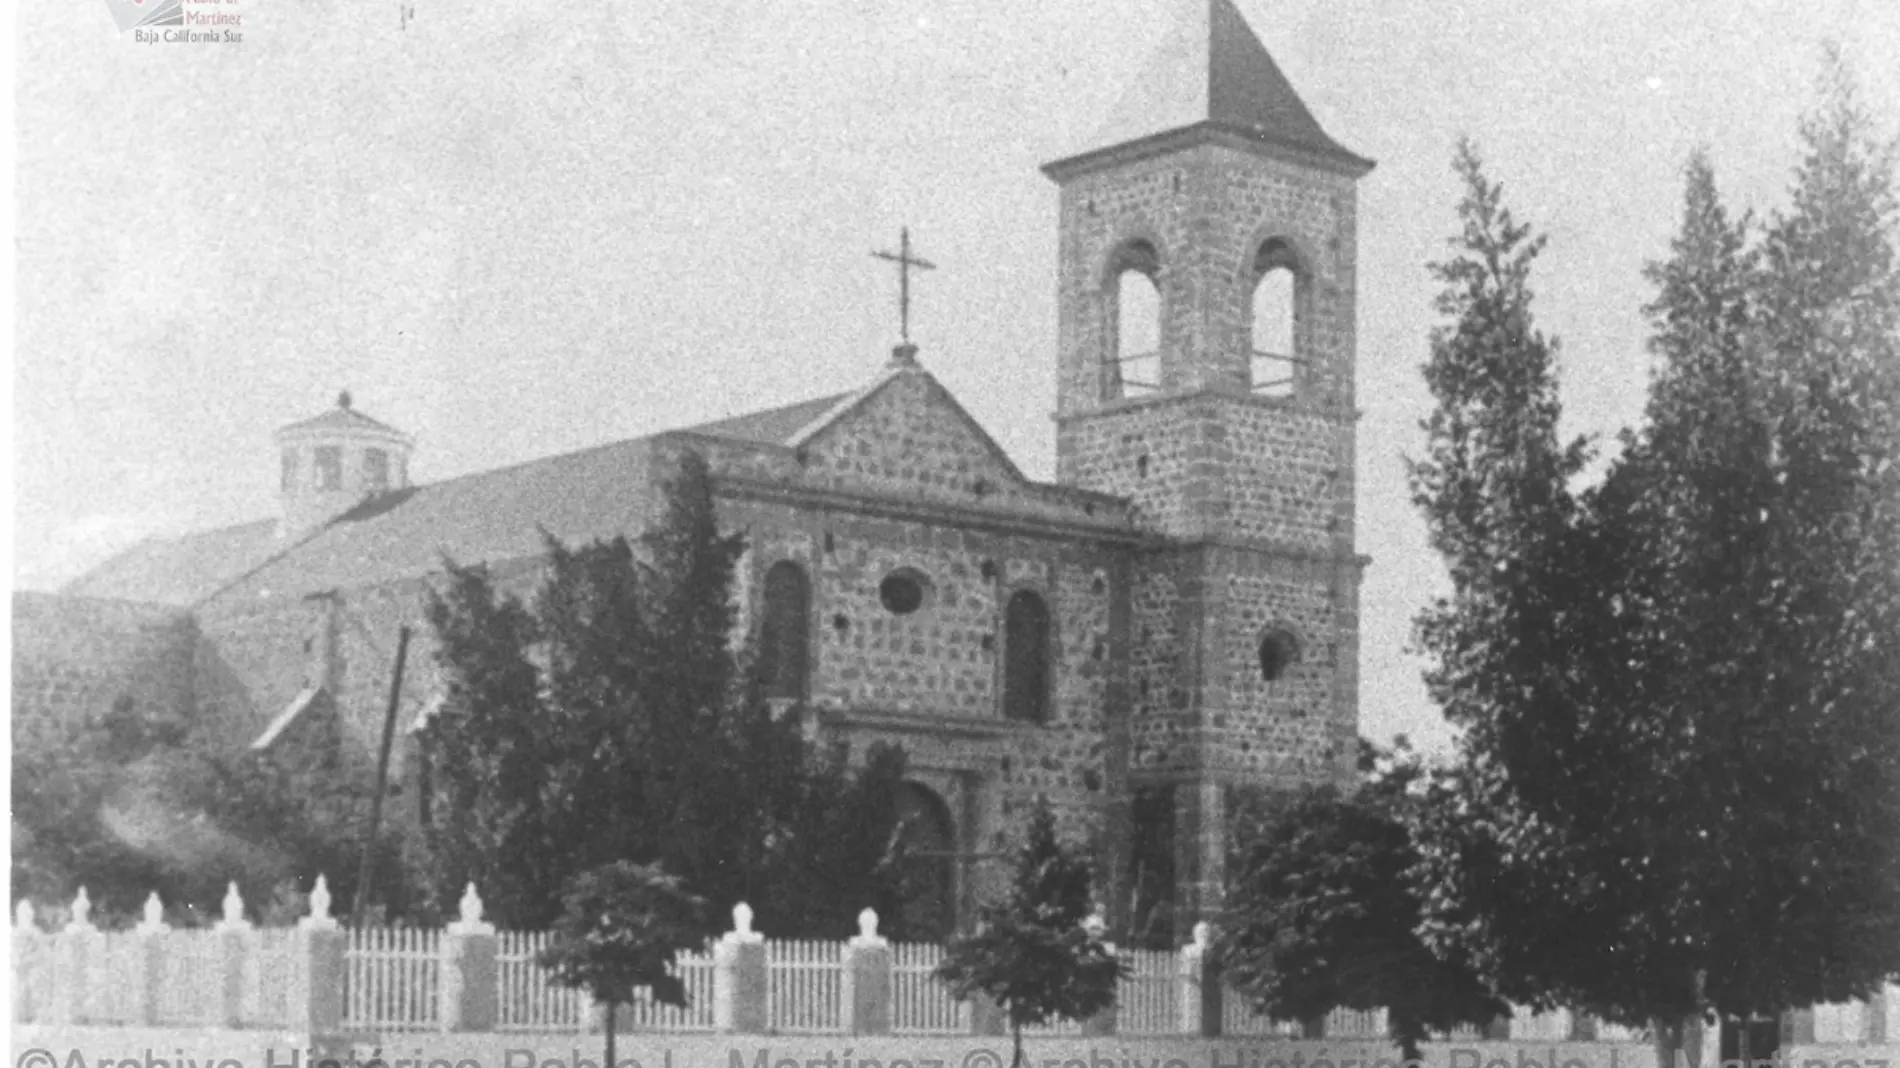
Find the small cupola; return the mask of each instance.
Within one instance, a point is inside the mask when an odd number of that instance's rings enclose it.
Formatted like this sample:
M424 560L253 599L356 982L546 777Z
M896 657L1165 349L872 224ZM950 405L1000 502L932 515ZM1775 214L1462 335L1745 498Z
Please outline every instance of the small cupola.
M408 488L408 462L415 442L409 435L355 410L349 391L340 392L335 407L317 416L285 426L273 435L279 448L281 465L279 537L286 540L299 537L353 508L363 501Z

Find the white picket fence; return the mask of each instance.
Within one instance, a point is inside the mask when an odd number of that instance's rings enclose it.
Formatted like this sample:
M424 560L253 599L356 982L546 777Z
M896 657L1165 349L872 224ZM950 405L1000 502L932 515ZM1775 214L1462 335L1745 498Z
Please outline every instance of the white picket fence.
M223 1026L231 1016L243 1027L280 1027L297 1018L309 985L299 971L309 966L309 950L297 929L239 926L234 929L103 931L30 935L15 942L15 969L26 1019L41 1019L56 996L69 997L75 1020L125 1026L141 1019L167 1026ZM343 1026L355 1031L390 1033L434 1031L442 1027L445 935L441 929L374 928L349 931L343 951ZM837 1034L849 1027L849 1008L844 1001L848 949L843 942L765 940L766 1028L783 1034ZM586 992L553 984L537 959L552 940L549 932L498 932L495 937L496 1029L506 1032L571 1034L595 1028L597 1011ZM1128 972L1118 984L1115 1027L1123 1035L1197 1034L1200 1008L1177 953L1125 950ZM955 999L935 974L946 952L939 944L891 944L891 1026L897 1035L969 1034L973 1007ZM626 1030L704 1033L715 1029L715 963L708 953L683 955L672 967L685 986L689 1003L684 1009L640 1000L621 1011ZM1814 1044L1851 1044L1882 1040L1900 1028L1900 987L1891 987L1866 1004L1818 1005L1811 1011ZM1299 1038L1301 1025L1256 1014L1247 998L1229 987L1222 998L1224 1035ZM1563 1042L1575 1032L1570 1013L1515 1010L1508 1033L1516 1041ZM1336 1009L1323 1022L1326 1038L1384 1040L1386 1012ZM74 936L90 939L82 974L59 977L57 942ZM1594 1037L1603 1043L1647 1042L1646 1029L1598 1022ZM1060 1020L1025 1030L1032 1035L1075 1035L1085 1028L1079 1021ZM237 966L238 998L227 1005L224 983L206 980ZM143 972L154 951L157 989L130 980ZM1463 1026L1438 1038L1474 1042L1483 1032Z
M893 1033L902 1034L968 1033L971 1025L969 1004L952 998L948 989L934 975L943 958L944 950L939 944L893 944Z
M572 1033L589 1029L597 1010L585 991L553 984L536 959L553 941L550 932L498 932L497 973L498 999L498 1030L510 1032ZM683 1009L642 999L622 1008L618 1023L629 1030L674 1031L709 1031L713 1029L713 960L705 954L689 954L674 962L672 973L681 978L686 989L688 1005Z
M576 1032L586 1030L592 999L582 990L547 983L545 970L535 960L551 941L550 932L503 931L498 933L497 966L498 1004L498 1030L513 1032Z
M438 1029L441 980L441 929L399 928L367 928L352 931L344 968L343 1021L346 1027L364 1030L400 1032Z
M1232 987L1225 987L1222 992L1222 1035L1298 1038L1301 1033L1300 1025L1295 1021L1276 1020L1256 1012L1249 998Z
M207 979L221 974L227 949L222 939L207 930L174 930L158 935L165 943L155 981L155 1024L162 1026L222 1026L223 986ZM140 985L130 980L144 968L141 952L148 936L132 931L97 932L97 952L89 956L84 974L65 981L80 993L74 1011L80 1019L104 1025L128 1025L138 1021ZM281 1026L290 1019L296 956L291 951L291 929L255 929L243 957L241 1026L266 1028ZM45 1018L54 1001L54 944L48 940L26 941L16 976L22 1000L35 1018Z
M844 943L836 942L767 940L766 945L767 975L767 1028L777 1033L838 1033L844 1031L846 1022L843 1004Z
M1117 992L1118 1031L1129 1035L1173 1034L1181 1032L1179 964L1177 957L1170 952L1135 950L1122 953L1130 971L1120 981Z

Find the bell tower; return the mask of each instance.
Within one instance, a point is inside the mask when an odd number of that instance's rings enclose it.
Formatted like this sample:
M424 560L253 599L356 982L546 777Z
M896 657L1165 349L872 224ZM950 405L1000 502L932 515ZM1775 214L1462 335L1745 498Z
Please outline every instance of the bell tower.
M1356 754L1358 587L1363 560L1354 551L1355 185L1374 165L1335 142L1316 121L1231 0L1180 0L1189 10L1088 150L1043 166L1060 188L1058 478L1063 483L1128 498L1163 546L1138 558L1132 590L1130 780L1137 788L1136 807L1168 825L1177 938L1197 919L1219 917L1228 822L1247 796L1350 776Z

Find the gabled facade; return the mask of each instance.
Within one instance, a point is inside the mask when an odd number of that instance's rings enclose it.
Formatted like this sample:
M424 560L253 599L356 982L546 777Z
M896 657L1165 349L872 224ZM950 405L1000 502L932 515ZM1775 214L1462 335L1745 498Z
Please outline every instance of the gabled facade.
M1043 795L1106 864L1105 907L1184 937L1195 919L1218 912L1227 816L1236 792L1290 787L1349 774L1355 741L1358 559L1353 552L1354 181L1371 166L1326 136L1228 0L1198 6L1098 144L1044 168L1061 189L1056 483L1029 480L904 344L861 390L430 485L406 484L410 437L346 404L279 433L286 479L282 519L136 547L72 584L70 596L155 602L188 624L190 705L257 745L318 710L335 717L346 744L373 753L400 625L416 627L399 722L414 723L440 694L421 610L444 557L487 564L505 588L528 593L539 580L543 530L569 543L640 532L684 450L709 459L724 524L747 535L737 595L775 696L817 733L862 752L878 740L903 745L915 779L905 809L943 863L937 907L963 913L994 876L1027 806ZM1134 352L1127 293L1151 289L1148 348ZM1281 284L1276 338L1266 351L1258 295L1270 277Z

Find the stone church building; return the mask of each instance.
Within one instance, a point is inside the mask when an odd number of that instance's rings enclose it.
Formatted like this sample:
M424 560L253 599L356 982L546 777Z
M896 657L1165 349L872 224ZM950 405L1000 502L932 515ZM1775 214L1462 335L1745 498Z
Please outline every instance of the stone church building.
M905 344L857 391L420 486L408 480L410 455L429 444L362 412L350 399L275 433L283 484L275 515L255 522L135 546L52 595L16 595L15 738L99 713L127 694L150 716L215 716L236 743L265 748L305 716L337 716L348 744L376 752L400 624L415 626L399 723L414 724L440 696L422 605L444 557L488 565L503 588L526 594L539 582L544 529L569 544L640 532L684 449L708 458L725 524L748 537L738 585L743 619L771 663L771 687L818 735L862 750L880 740L902 745L914 776L907 802L923 834L962 862L944 865L947 895L966 913L1029 801L1047 795L1070 830L1112 857L1117 912L1169 902L1176 936L1219 903L1226 828L1238 794L1345 777L1355 759L1360 558L1354 551L1355 183L1373 164L1336 143L1317 123L1230 0L1207 0L1144 73L1093 148L1042 167L1060 191L1055 482L1028 479ZM398 738L399 784L418 763ZM398 819L423 818L399 795Z

